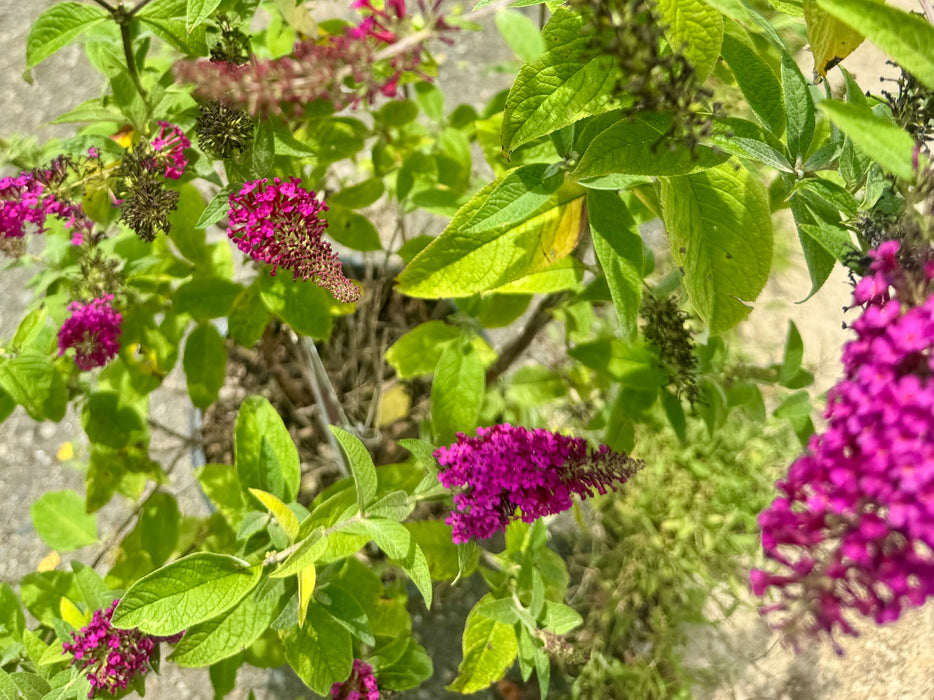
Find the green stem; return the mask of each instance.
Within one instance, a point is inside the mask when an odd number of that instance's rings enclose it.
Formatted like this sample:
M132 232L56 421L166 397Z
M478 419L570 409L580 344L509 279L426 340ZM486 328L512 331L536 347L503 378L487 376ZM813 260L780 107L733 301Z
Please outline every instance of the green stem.
M132 40L130 35L129 16L123 21L118 21L120 28L123 47L128 70L134 84L147 107L147 114L149 111L148 98L145 90L142 85L133 53L132 46Z

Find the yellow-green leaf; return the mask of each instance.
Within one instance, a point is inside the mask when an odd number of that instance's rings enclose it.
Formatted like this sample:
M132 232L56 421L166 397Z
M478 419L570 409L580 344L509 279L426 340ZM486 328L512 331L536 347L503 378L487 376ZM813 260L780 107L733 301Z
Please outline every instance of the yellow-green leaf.
M299 522L297 517L293 511L281 500L273 494L254 488L249 488L250 493L263 503L264 506L269 510L281 526L291 542L294 542L299 530Z
M298 575L299 618L299 626L304 625L308 610L308 606L315 588L316 578L316 569L313 563L305 567Z
M493 597L488 593L477 604L468 616L463 635L463 659L458 668L458 677L447 689L464 694L471 694L482 690L503 677L507 669L514 663L518 650L518 643L514 627L486 617L478 612L478 608Z
M862 34L819 7L817 0L804 0L803 7L808 39L814 59L814 76L825 77L828 71L842 61L860 45L864 39ZM885 0L873 0L881 4Z
M745 302L754 301L764 286L770 270L773 246L770 209L767 195L761 182L737 162L731 161L715 168L690 175L663 179L661 190L662 213L675 260L684 272L684 285L695 311L714 333L726 330L741 320L751 311Z
M518 168L502 176L486 187L460 209L442 234L416 256L399 277L399 289L407 295L425 298L463 297L498 288L515 280L546 269L569 253L576 246L582 231L583 189L572 182L564 183L562 175L546 176L547 165L535 164Z

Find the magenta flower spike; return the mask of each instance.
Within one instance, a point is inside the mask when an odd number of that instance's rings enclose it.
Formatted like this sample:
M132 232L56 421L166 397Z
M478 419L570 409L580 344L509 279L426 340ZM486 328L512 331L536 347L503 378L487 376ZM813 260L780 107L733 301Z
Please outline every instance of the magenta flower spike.
M379 700L380 696L376 678L373 672L372 666L358 659L354 659L351 675L345 681L333 684L330 692L332 700Z
M72 633L74 642L63 644L64 652L73 654L72 664L87 672L86 676L91 686L88 698L93 698L105 693L114 696L118 691L126 690L135 677L141 676L149 671L149 660L159 640L175 643L181 638L181 634L168 638L157 638L146 635L138 630L115 629L111 624L112 615L120 600L115 600L111 606L104 611L95 611L90 623L79 631Z
M62 326L58 335L59 355L63 355L68 348L76 349L76 363L80 370L86 371L106 365L120 351L118 339L121 333L122 315L112 307L113 295L105 295L86 304L78 301L72 302L68 308L73 313Z
M291 271L295 280L312 280L319 286L331 292L338 301L348 303L358 301L361 291L343 275L341 262L323 236L328 223L320 214L328 209L324 202L316 199L315 194L300 187L301 179L291 178L287 183L275 178L271 183L265 179L245 183L239 193L231 193L228 235L241 250L256 261L273 265L273 276L280 267Z
M437 449L434 454L442 468L438 476L443 486L457 490L453 498L455 509L446 521L453 529L453 542L458 543L468 542L471 538L485 539L506 528L518 508L524 522L530 523L541 517L562 512L572 507L571 495L575 494L584 499L598 493L603 494L625 483L645 463L613 451L605 445L593 450L583 438L569 437L541 429L531 429L503 424L478 429L476 438L459 433L455 444Z
M150 142L152 147L156 152L157 161L165 167L164 177L177 180L182 177L189 161L184 155L184 149L190 148L191 144L180 128L167 122L159 121L160 130L157 136Z
M786 476L775 484L780 494L758 519L765 556L774 563L773 571L752 570L751 587L757 596L776 592L779 601L762 609L796 644L796 638L828 632L838 652L842 651L833 637L834 633L857 634L847 614L852 613L869 617L880 623L896 620L904 608L921 605L934 591L934 352L934 294L919 305L908 304L909 277L898 261L899 242L887 241L869 253L873 259L869 274L854 287L854 302L865 307L852 326L857 335L843 350L844 377L828 392L826 431L811 438L807 452L792 464Z

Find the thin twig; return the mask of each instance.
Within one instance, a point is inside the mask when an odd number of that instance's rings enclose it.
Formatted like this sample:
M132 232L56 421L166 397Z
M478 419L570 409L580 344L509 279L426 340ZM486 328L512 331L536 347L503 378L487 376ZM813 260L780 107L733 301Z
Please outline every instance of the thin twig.
M928 0L919 0L919 3L921 6L925 16L929 22L929 23L934 24L934 10Z
M116 529L90 566L95 569L109 552L113 549L122 538L123 531L140 516L148 500L159 488L160 484L154 482L148 487L148 491ZM171 475L181 458L188 450L188 445L182 445L177 449L174 457L165 471L166 476Z
M486 377L487 387L495 382L516 360L531 343L539 332L551 321L551 310L558 306L566 299L567 295L563 293L549 295L544 298L521 333L506 345L496 362L487 370Z
M147 5L153 0L143 0L140 2L129 11L128 16L133 17Z
M116 8L112 6L104 0L91 0L112 14L116 11Z

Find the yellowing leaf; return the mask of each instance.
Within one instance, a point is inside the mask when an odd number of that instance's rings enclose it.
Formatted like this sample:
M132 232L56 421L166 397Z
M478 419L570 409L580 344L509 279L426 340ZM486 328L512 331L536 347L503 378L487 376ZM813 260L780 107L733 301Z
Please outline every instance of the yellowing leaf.
M36 571L41 573L42 572L51 571L57 568L58 564L62 561L58 551L53 550L38 563Z
M804 0L803 7L807 30L807 36L814 58L814 71L815 79L826 77L827 72L853 52L865 38L852 28L818 7L817 0ZM873 0L882 4L885 0Z
M259 489L249 488L250 493L263 503L264 506L269 510L279 523L288 537L290 541L294 541L299 532L299 522L297 517L288 507L284 502L274 495Z
M59 609L60 615L63 620L71 625L76 629L80 629L90 622L91 615L82 613L72 601L68 598L63 596L60 600Z
M56 454L57 459L62 462L70 460L74 457L74 450L73 443L69 441L62 444Z
M382 428L408 415L411 407L411 396L407 388L403 384L395 383L384 386L377 412L377 426Z
M307 614L309 603L315 587L316 579L316 569L314 564L310 564L301 571L298 575L299 615L299 626L304 625Z

